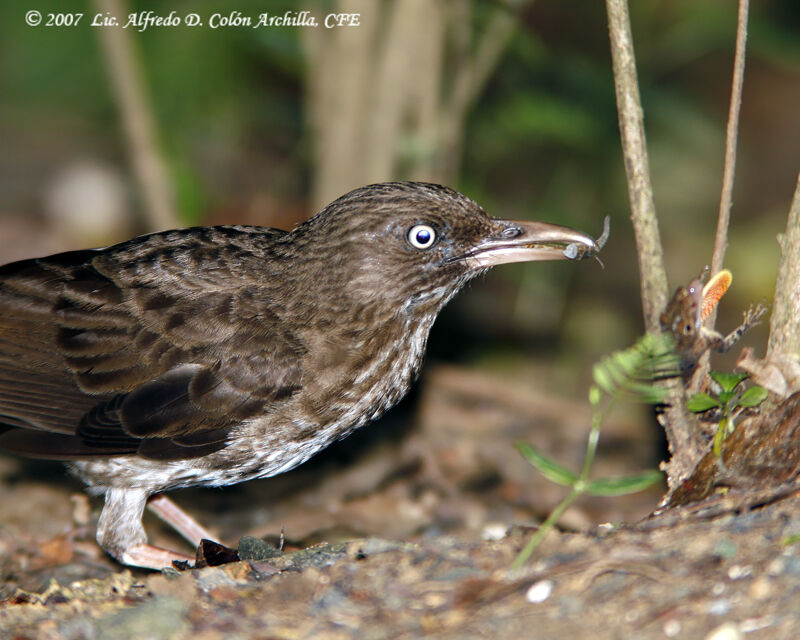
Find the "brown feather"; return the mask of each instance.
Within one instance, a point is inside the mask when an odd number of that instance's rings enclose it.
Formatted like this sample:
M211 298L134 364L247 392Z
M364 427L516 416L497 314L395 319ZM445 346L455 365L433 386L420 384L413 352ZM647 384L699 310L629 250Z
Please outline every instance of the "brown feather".
M0 423L14 428L3 434L0 446L40 457L99 456L138 452L146 457L173 458L201 456L224 447L230 428L241 420L265 411L268 404L285 398L301 388L297 360L304 351L300 343L280 325L279 317L264 303L274 295L269 286L242 279L240 265L263 257L260 245L285 232L246 228L216 228L155 233L105 250L78 251L0 267ZM196 288L197 282L186 279L188 265L208 268L204 284L214 283L211 292ZM176 281L189 286L189 295L174 295ZM220 254L237 267L220 269Z

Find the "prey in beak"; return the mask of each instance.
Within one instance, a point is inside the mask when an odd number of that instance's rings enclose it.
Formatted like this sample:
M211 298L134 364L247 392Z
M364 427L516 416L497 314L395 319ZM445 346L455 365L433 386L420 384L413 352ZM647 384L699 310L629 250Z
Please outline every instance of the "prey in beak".
M534 221L492 220L498 231L482 240L465 255L460 256L471 268L480 269L507 263L569 259L573 260L594 257L602 249L609 235L609 218L605 217L603 234L596 240L587 234L564 226Z

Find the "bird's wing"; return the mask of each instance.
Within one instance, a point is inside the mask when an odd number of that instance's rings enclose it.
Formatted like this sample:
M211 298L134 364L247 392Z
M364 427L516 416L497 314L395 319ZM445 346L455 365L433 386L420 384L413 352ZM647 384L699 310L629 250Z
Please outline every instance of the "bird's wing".
M10 429L0 436L0 447L32 456L68 458L136 453L144 457L169 459L200 456L224 447L231 428L299 390L303 346L284 326L275 310L277 292L269 286L268 256L252 251L243 235L254 235L251 229L216 228L217 236L206 230L154 235L106 250L74 252L0 267L0 422Z

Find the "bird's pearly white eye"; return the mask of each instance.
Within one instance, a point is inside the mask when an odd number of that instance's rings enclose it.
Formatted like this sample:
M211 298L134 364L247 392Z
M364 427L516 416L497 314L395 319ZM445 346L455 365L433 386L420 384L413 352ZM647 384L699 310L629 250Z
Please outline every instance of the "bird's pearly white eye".
M420 224L410 228L407 234L407 240L414 248L422 250L430 248L436 242L436 232L430 225Z

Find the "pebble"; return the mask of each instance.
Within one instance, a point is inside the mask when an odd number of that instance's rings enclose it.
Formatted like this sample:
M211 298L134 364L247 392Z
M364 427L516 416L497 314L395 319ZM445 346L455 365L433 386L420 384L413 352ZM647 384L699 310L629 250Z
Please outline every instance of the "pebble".
M728 576L731 580L735 580L747 577L752 574L752 566L732 565L728 570Z
M706 636L704 640L744 640L744 634L739 629L735 623L727 622L714 629Z
M682 629L682 626L679 620L673 618L665 622L663 626L663 631L664 635L670 638L678 637Z
M546 601L551 595L554 585L553 581L549 580L541 580L531 585L531 586L526 593L526 600L531 603L540 603Z
M238 547L238 553L241 560L249 560L262 561L282 555L282 552L271 545L262 539L249 536L244 536L239 540Z
M776 620L771 616L763 616L759 618L749 618L741 621L739 626L742 633L748 633L765 629L773 625Z
M761 576L756 578L750 586L748 592L750 597L757 600L765 600L772 594L772 586L768 578Z
M498 541L504 539L507 535L508 529L507 525L500 523L489 523L483 528L482 535L483 540L492 541Z
M708 613L715 615L724 615L728 613L731 608L731 604L729 600L724 598L722 599L718 599L711 601L708 607Z
M767 574L771 576L778 576L782 574L785 570L785 561L783 557L776 557L769 563L766 569Z

